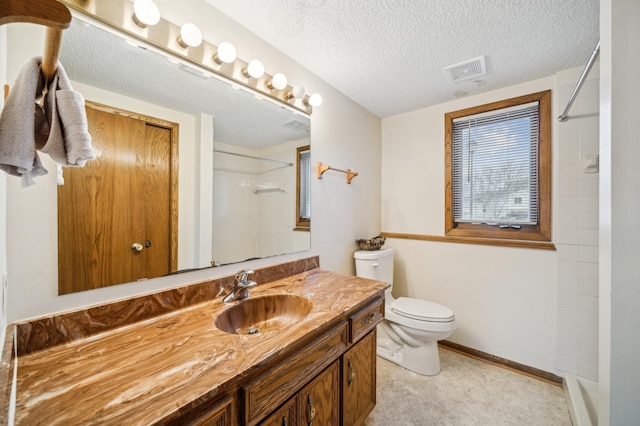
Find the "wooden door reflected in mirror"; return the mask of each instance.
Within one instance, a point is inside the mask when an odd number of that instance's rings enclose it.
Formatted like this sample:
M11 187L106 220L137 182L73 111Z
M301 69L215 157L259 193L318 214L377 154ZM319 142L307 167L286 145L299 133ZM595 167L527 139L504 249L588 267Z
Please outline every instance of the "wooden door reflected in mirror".
M175 230L177 226L177 187L173 177L177 176L177 124L94 104L88 103L86 108L89 127L97 157L83 168L64 168L64 185L58 186L58 255L59 295L166 275L177 269L177 242Z

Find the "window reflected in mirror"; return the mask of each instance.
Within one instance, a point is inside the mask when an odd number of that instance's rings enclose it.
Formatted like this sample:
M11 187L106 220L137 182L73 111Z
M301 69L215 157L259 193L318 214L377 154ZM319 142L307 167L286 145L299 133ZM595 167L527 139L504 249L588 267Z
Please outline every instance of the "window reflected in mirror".
M296 185L296 230L310 231L311 223L310 182L311 173L310 158L310 145L297 148L297 162Z

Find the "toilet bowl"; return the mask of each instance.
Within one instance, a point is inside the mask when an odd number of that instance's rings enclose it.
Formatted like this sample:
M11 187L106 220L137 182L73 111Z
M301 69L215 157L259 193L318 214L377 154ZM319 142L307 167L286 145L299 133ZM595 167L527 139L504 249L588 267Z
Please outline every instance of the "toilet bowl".
M455 331L456 327L454 312L447 307L436 303L420 299L404 297L394 299L392 295L393 261L394 249L386 249L374 251L355 251L356 272L357 276L386 282L392 285L385 292L385 319L378 325L377 334L377 354L382 357L419 374L426 375L437 375L440 371L440 364L438 346L437 342L447 338Z

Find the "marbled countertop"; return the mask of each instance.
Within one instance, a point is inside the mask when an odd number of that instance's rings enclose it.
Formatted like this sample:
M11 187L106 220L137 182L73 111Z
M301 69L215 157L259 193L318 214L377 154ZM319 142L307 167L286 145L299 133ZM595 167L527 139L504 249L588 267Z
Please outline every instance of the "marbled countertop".
M310 298L314 307L302 321L279 332L249 335L230 334L217 329L214 322L217 315L235 303L223 304L220 298L73 342L18 357L17 395L15 411L15 424L37 425L116 424L120 425L151 424L173 418L180 409L188 408L194 402L212 398L258 370L281 355L289 352L345 318L347 314L363 307L377 297L383 297L382 292L389 284L330 272L318 268L252 288L252 297L274 293L290 293Z

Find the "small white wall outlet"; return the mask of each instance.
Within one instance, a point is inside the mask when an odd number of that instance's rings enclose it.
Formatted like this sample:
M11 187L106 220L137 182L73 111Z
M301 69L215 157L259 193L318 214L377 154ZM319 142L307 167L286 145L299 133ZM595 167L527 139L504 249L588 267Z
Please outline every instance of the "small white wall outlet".
M582 159L582 167L583 173L599 173L599 154L591 154L589 155L584 155Z

